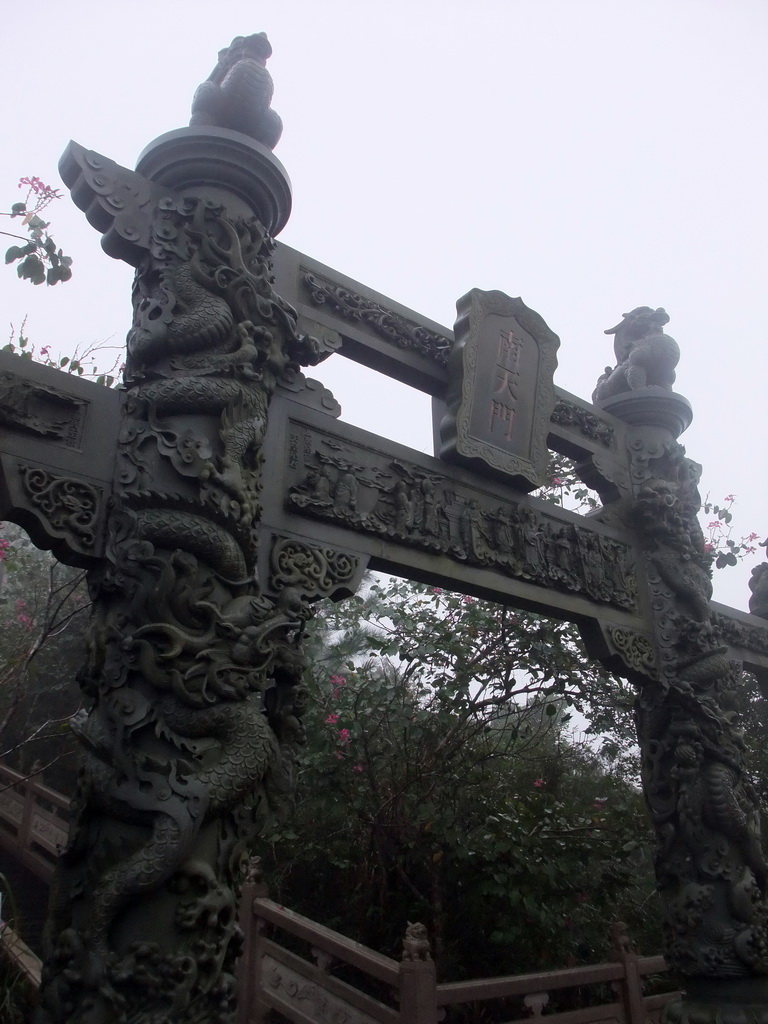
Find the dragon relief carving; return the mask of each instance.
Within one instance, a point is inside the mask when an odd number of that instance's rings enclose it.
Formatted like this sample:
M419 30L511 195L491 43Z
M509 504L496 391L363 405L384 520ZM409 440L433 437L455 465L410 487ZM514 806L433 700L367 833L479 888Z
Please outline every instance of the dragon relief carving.
M648 442L639 430L630 446L633 461L634 501L632 514L644 550L660 665L657 681L647 681L639 690L636 712L645 793L659 841L656 858L657 881L665 910L666 955L671 967L687 976L734 978L768 974L768 914L765 903L768 867L761 849L759 799L743 768L743 733L737 722L736 695L742 667L726 658L727 648L711 605L711 561L696 514L701 504L697 488L699 469L676 442Z
M296 751L306 741L301 720L306 704L301 638L311 609L295 587L284 586L276 600L263 595L256 577L264 434L279 376L328 355L316 341L297 335L295 312L272 291L269 258L272 242L258 219L234 215L216 201L168 196L154 208L147 256L137 272L125 378L126 393L105 561L89 578L96 609L81 684L94 704L74 725L83 751L75 819L55 887L47 933L48 955L42 995L43 1021L74 1021L85 1006L92 1021L169 1020L185 1023L231 1021L234 1003L234 961L241 943L235 912L236 893L252 844L269 819L289 809Z

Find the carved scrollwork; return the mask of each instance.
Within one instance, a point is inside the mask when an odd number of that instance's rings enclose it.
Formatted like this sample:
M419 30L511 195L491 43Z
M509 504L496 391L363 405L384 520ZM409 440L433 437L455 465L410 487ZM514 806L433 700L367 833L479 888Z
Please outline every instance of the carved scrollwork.
M369 328L381 337L399 348L411 350L420 355L433 360L440 366L446 366L451 348L450 340L444 335L424 327L377 303L322 278L318 274L304 270L303 281L311 302L317 306L327 305L337 315L351 323L359 323Z
M588 439L599 442L608 448L615 444L615 433L612 427L593 413L562 399L557 399L551 421L561 426L577 430Z
M52 534L72 537L77 547L89 549L94 547L96 539L101 497L99 489L81 480L59 476L35 466L19 465L20 478L33 506L47 525Z
M756 627L716 612L713 617L714 624L722 636L725 642L735 647L761 654L768 654L768 628ZM759 614L752 610L752 614Z
M376 1024L374 1018L343 998L336 991L332 992L307 977L299 969L293 969L267 954L263 959L262 973L265 987L293 1007L305 1018L324 1024ZM308 972L312 969L307 965Z
M332 549L312 546L290 538L276 538L271 552L271 585L278 593L288 588L295 588L309 598L329 596L338 590L350 588L358 575L361 561L359 557Z
M651 673L656 670L656 660L654 646L648 638L632 631L616 627L609 627L609 634L612 644L622 657L627 666L645 674Z

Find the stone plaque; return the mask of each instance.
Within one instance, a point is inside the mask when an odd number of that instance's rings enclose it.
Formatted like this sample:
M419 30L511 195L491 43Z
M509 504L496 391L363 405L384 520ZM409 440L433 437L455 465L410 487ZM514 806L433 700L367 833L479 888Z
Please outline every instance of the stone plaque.
M456 343L448 365L447 411L440 425L440 458L467 464L476 469L490 469L517 487L529 491L543 484L548 460L547 437L555 400L553 377L559 340L538 314L531 310L518 298L511 298L498 291L486 292L475 288L457 303Z

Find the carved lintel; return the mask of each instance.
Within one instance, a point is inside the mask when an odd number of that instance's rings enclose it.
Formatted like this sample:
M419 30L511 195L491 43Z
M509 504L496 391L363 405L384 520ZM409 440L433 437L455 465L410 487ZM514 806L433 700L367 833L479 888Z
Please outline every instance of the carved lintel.
M288 487L284 507L292 513L342 527L347 531L448 558L457 566L481 567L522 583L584 597L635 615L638 610L633 551L620 532L597 529L544 503L535 503L485 479L482 485L424 455L422 463L350 440L355 429L339 424L340 434L310 427L291 415L278 436L287 462Z

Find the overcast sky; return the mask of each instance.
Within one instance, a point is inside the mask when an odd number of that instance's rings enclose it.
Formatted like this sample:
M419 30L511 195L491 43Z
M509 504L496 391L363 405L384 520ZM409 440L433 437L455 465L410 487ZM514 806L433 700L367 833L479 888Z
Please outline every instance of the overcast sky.
M768 101L768 4L763 0L408 0L275 0L271 2L143 0L117 6L83 0L69 5L45 1L3 8L3 147L0 159L0 202L6 210L22 197L17 179L33 174L58 187L57 161L70 137L132 169L142 148L157 135L187 123L192 95L232 36L265 30L273 45L274 106L286 126L276 153L292 177L295 209L281 237L292 246L447 326L453 326L456 299L473 287L504 290L538 311L561 338L556 384L587 399L605 364L613 362L612 339L602 333L635 305L665 306L682 353L676 388L694 405L694 424L682 438L689 456L703 464L702 495L736 494L736 533L768 532L765 456L767 384L765 291L768 235L768 152L765 109ZM0 274L0 313L18 328L25 315L31 340L62 352L107 339L121 346L130 322L130 270L102 254L97 234L66 198L50 207L51 235L75 259L73 282L48 290L17 281L11 269ZM429 400L336 358L313 371L340 399L345 419L430 451ZM745 609L750 564L716 576L716 597Z

